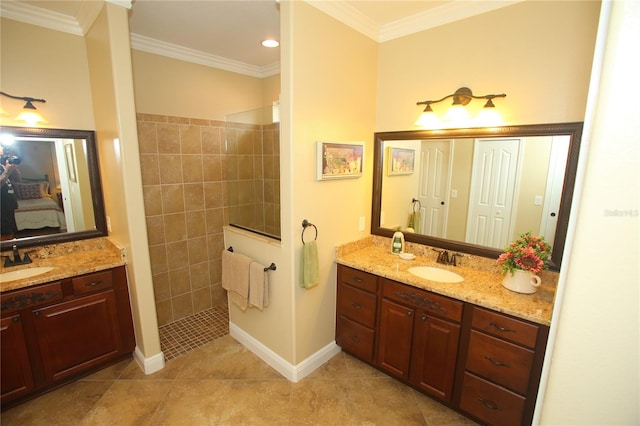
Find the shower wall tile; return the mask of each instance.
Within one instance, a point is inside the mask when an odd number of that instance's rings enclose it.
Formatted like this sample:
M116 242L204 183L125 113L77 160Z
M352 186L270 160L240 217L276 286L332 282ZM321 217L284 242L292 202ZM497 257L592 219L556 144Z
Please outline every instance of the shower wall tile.
M231 214L241 215L255 229L280 235L279 188L279 126L238 125L227 129L227 122L148 114L137 114L144 199L158 321L162 325L227 302L226 292L221 286L221 253L224 249L223 225L228 224Z

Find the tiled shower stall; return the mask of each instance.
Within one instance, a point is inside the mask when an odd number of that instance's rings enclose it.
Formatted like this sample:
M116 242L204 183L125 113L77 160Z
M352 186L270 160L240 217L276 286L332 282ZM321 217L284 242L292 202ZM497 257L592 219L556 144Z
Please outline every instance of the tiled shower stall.
M221 286L221 253L224 248L223 226L229 223L230 211L234 220L246 221L243 226L266 234L280 236L279 185L279 124L252 125L148 114L137 114L137 120L146 218L156 307L159 325L165 325L215 306L226 304L226 295Z

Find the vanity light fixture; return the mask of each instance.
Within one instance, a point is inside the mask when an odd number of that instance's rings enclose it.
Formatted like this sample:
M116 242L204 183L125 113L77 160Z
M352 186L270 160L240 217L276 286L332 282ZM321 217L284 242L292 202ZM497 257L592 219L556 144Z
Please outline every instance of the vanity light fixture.
M415 124L426 129L437 129L445 127L470 127L474 124L479 127L494 126L503 124L502 120L493 102L494 98L506 97L506 94L490 94L479 96L473 95L472 90L466 87L461 87L452 94L448 95L437 100L430 100L417 102L417 105L425 105L425 109ZM475 121L471 117L465 106L473 99L486 99L487 101ZM450 98L454 98L452 104L442 121L438 118L430 106Z
M38 102L45 103L47 100L29 97L14 96L4 92L0 91L1 95L14 99L21 100L26 102L21 113L16 117L15 121L22 121L26 123L31 126L35 126L39 123L47 123L47 121L38 113L36 108L33 104L33 102Z

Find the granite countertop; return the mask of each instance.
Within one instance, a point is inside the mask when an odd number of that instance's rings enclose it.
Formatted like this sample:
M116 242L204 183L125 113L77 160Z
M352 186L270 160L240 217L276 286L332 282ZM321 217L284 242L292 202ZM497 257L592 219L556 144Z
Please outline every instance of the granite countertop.
M408 243L405 251L416 254L416 258L410 262L390 253L390 239L382 237L372 236L359 241L341 246L336 249L336 259L337 263L446 296L544 325L550 325L558 274L547 270L540 273L542 284L534 294L523 294L514 292L503 287L502 282L503 275L499 272L494 260L465 255L457 267L438 264L432 248ZM408 272L408 269L416 266L430 266L450 270L464 277L464 281L460 283L442 283L419 278Z
M0 292L6 292L66 278L125 265L124 251L107 238L97 238L64 243L18 250L22 256L26 251L32 260L31 264L8 267L4 267L4 258L0 264L0 273L16 270L44 266L55 267L52 271L32 277L5 282L0 280ZM3 256L12 255L11 252L2 252Z

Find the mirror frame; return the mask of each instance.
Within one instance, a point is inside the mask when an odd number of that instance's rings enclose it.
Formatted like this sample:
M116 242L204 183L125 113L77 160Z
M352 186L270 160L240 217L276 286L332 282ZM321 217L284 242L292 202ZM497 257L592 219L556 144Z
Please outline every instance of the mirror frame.
M507 126L500 127L403 131L378 132L374 133L374 157L371 234L391 238L395 230L380 227L380 219L382 196L384 145L385 141L438 139L451 138L519 137L536 136L570 135L570 143L564 179L555 237L552 243L552 252L548 268L553 271L560 271L574 189L583 124L582 122L572 122L531 125ZM419 234L405 233L405 240L411 242L474 255L497 259L504 250Z
M86 139L86 150L89 174L89 180L92 196L92 203L96 228L92 230L79 231L20 238L0 242L0 251L10 250L14 244L20 248L67 242L85 239L108 236L106 221L97 149L95 132L88 130L79 130L1 126L0 129L2 133L9 133L17 137L34 137L49 138Z

